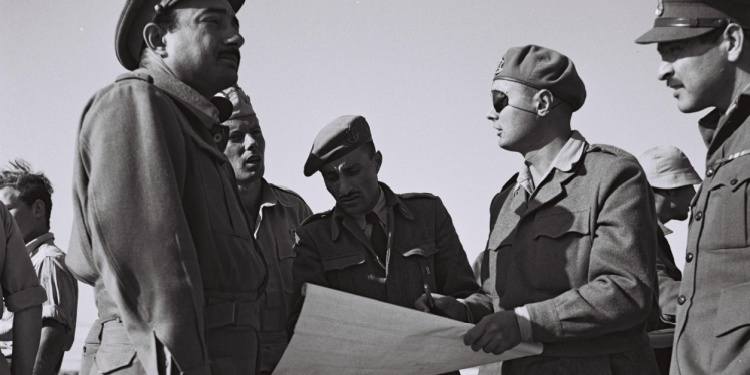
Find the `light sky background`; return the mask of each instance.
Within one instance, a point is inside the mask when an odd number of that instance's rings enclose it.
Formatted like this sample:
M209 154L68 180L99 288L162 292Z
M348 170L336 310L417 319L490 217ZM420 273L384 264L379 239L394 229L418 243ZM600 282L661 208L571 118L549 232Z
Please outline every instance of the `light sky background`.
M507 48L535 43L560 51L573 59L589 93L584 107L574 114L572 125L592 143L613 144L637 156L651 147L669 143L683 150L704 176L705 147L696 128L701 114L680 114L669 89L655 78L660 60L654 45L640 46L632 42L652 25L657 0L602 1L598 0L358 0L249 0L238 14L244 38L239 83L251 97L266 139L266 178L301 193L315 213L332 208L334 202L325 189L319 173L306 179L301 170L318 129L340 115L356 114L365 116L371 126L375 142L385 158L379 177L397 192L429 192L440 196L451 214L470 262L484 249L489 227L489 204L492 197L521 165L522 157L499 149L493 128L485 115L491 107L490 86L496 65ZM77 128L83 108L92 94L124 72L114 53L114 29L124 1L80 0L66 1L0 0L0 147L0 166L20 156L48 175L56 187L51 224L58 246L67 249L72 219L72 166ZM76 341L62 369L77 369L86 332L96 316L92 289L81 283ZM681 266L686 234L686 223L669 223L674 232L669 238Z

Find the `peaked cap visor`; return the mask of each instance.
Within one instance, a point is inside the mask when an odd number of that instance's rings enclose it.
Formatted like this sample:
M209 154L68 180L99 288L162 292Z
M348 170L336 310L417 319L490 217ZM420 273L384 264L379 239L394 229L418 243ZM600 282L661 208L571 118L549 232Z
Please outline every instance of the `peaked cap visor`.
M717 29L725 27L730 22L738 23L744 27L746 27L750 18L750 5L747 0L662 0L663 8L661 12L657 11L653 27L634 42L641 44L646 44L679 41L697 37Z
M131 71L137 69L139 65L140 57L144 44L143 35L142 37L144 27L153 20L156 13L155 6L161 3L161 0L126 0L126 2L117 24L115 39L115 51L118 59L122 66ZM236 14L246 0L227 0ZM176 4L179 0L173 0L170 5Z

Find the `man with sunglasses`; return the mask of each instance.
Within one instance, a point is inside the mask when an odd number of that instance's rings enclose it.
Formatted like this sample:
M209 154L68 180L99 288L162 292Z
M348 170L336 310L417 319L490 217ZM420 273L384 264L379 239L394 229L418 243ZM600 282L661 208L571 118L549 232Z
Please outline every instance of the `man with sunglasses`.
M709 108L714 109L700 120L698 128L707 147L706 172L700 189L692 203L685 262L677 300L676 321L671 368L671 374L747 374L750 368L750 260L750 210L748 204L750 192L750 48L748 44L750 21L750 2L733 0L662 0L658 4L653 28L635 41L640 44L656 43L662 61L658 70L658 79L664 81L673 91L679 110L685 113L693 113Z
M655 263L656 226L653 200L645 175L634 157L612 146L589 144L579 132L571 130L571 115L585 103L586 91L572 61L558 52L538 46L529 45L511 49L505 54L496 71L491 91L494 107L487 115L496 130L500 147L523 155L525 162L520 171L507 182L491 203L491 231L486 249L477 260L475 268L494 309L464 336L464 342L475 350L499 354L522 342L543 343L543 354L503 362L502 374L659 374L644 326L655 298Z

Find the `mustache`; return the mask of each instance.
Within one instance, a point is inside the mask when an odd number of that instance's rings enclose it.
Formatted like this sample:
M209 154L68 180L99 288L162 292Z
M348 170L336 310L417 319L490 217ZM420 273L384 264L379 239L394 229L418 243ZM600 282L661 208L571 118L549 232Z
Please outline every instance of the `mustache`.
M679 88L684 86L682 82L678 79L674 78L671 78L666 81L667 86L673 89Z

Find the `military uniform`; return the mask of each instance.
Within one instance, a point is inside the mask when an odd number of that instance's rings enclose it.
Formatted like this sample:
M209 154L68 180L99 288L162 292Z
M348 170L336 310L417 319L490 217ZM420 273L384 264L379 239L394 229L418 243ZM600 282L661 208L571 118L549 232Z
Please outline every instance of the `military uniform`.
M69 268L80 280L94 286L100 320L92 328L84 353L82 374L92 365L91 373L157 374L164 365L162 346L183 374L254 374L257 361L260 299L266 279L266 269L241 206L231 166L217 145L226 135L219 123L218 110L205 98L167 73L149 69L140 69L122 76L113 84L99 91L87 105L80 125L74 171L74 223L68 258Z
M708 148L705 177L691 207L685 264L677 300L676 322L671 369L671 374L747 374L750 370L750 294L750 241L748 235L750 228L750 205L748 199L750 192L750 89L745 88L728 103L720 103L724 109L716 108L699 121L699 130ZM635 41L642 44L670 42L689 39L720 29L727 30L729 24L737 24L745 29L744 36L748 37L747 28L750 24L750 7L746 1L723 0L665 0L659 6L653 28ZM721 68L745 70L744 62L724 62ZM733 83L737 88L746 83L739 77ZM731 84L723 94L733 94ZM707 93L696 93L692 95L718 95L714 92ZM696 64L696 69L705 67Z
M385 272L375 258L370 241L352 219L336 207L331 211L317 214L308 219L297 232L298 240L295 246L294 275L294 289L299 292L303 284L307 282L413 309L414 303L425 292L424 283L428 284L433 292L458 298L467 298L478 290L472 271L454 228L450 216L439 198L429 194L395 194L386 185L381 183L386 202L388 219L387 232L390 239L390 257L385 285L373 279L372 275L379 275Z
M263 178L262 186L261 206L254 234L267 262L269 275L266 291L261 300L261 330L260 334L261 354L261 371L271 371L279 361L288 343L288 336L286 330L286 322L293 306L293 283L292 270L294 258L295 231L305 219L312 215L311 210L301 197L290 190L268 183Z

